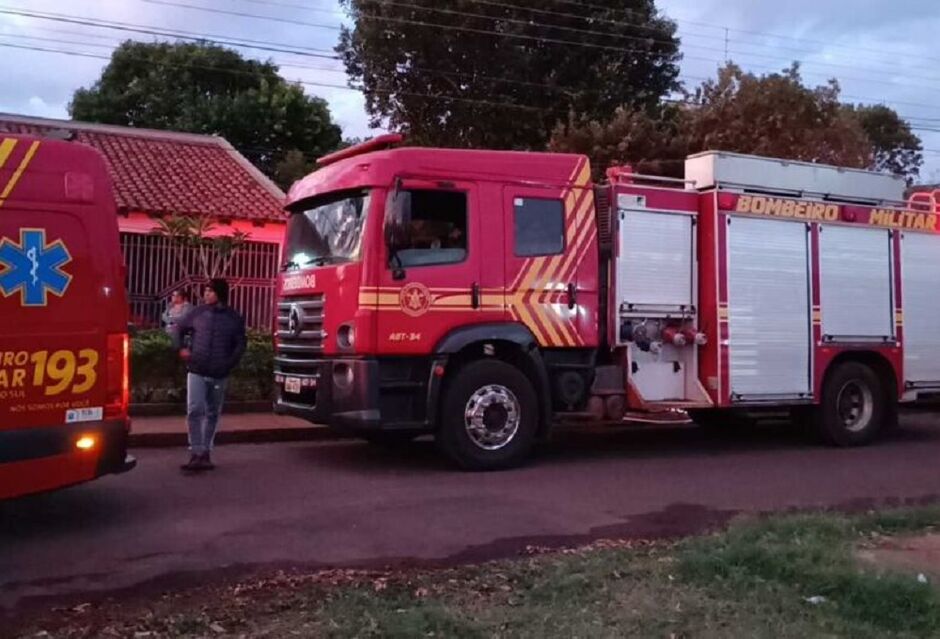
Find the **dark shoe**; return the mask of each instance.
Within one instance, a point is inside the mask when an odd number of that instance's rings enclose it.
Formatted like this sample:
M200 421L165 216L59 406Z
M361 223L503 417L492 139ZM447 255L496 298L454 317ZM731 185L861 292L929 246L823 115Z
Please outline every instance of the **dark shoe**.
M204 453L200 458L198 463L197 470L211 470L215 469L215 465L212 463L211 458L209 453Z
M186 471L193 471L197 470L201 457L195 454L190 457L189 461L185 464L181 465L181 470Z

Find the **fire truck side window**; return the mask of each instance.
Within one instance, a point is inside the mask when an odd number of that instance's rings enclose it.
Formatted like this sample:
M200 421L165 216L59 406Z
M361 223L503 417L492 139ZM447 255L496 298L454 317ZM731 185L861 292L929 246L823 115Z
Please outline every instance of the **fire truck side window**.
M411 190L412 205L410 235L410 248L399 251L398 256L402 267L413 267L449 264L463 262L468 255L467 232L468 226L467 195L463 192L424 190Z
M535 198L514 198L515 255L519 257L554 255L562 253L565 245L564 206L561 201Z

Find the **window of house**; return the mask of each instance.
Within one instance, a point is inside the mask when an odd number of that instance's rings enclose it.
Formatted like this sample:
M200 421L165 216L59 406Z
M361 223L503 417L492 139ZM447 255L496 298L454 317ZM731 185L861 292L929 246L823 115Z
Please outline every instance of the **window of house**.
M463 192L424 190L410 190L412 204L411 211L410 247L399 251L397 257L402 268L459 263L466 259L468 251L468 219L467 194Z
M561 201L555 200L519 197L514 199L515 254L520 257L552 255L563 253L565 247L564 206Z

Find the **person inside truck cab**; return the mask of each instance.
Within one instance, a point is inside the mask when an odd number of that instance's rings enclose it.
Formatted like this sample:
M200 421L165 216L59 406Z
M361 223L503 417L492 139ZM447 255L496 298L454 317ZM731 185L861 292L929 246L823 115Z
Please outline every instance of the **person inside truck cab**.
M467 221L465 195L446 192L436 192L416 190L412 192L412 218L410 224L410 248L400 252L399 257L404 265L418 266L462 261L466 256L466 227Z

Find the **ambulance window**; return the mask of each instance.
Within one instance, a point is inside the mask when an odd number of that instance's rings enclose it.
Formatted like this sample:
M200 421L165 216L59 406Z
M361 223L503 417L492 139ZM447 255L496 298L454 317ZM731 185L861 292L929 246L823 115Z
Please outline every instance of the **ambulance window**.
M410 190L412 205L411 212L410 247L399 251L397 255L402 267L412 267L449 264L463 262L467 256L468 217L466 193L453 191Z
M564 230L564 207L562 201L534 198L514 198L515 254L520 257L551 255L563 253L565 244Z

